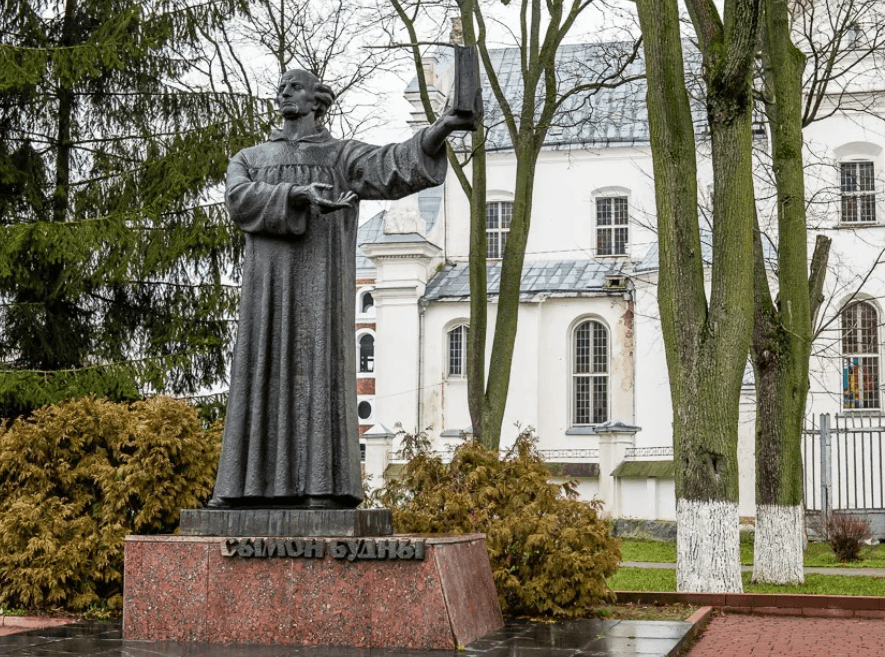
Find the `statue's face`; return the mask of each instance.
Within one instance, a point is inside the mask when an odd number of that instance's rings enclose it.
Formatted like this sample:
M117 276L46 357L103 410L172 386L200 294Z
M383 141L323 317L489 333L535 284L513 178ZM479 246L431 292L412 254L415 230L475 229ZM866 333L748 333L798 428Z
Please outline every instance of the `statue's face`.
M316 79L311 73L301 70L294 70L283 73L278 91L277 102L281 115L286 119L296 119L307 114L313 114L318 106L314 91Z

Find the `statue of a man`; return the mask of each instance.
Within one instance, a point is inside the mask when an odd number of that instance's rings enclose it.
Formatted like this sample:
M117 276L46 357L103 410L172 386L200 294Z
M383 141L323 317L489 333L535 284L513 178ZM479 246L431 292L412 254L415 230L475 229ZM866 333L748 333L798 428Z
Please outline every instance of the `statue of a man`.
M439 120L402 143L379 147L352 140L335 140L319 124L335 97L332 90L307 71L292 70L282 74L277 100L284 127L273 132L268 142L241 151L232 158L227 173L226 200L232 219L246 234L239 325L231 372L231 382L221 457L211 507L288 507L353 508L361 501L362 493L357 423L354 326L356 237L359 199L395 199L444 182L446 170L445 139L452 131L468 129L474 118L447 111Z

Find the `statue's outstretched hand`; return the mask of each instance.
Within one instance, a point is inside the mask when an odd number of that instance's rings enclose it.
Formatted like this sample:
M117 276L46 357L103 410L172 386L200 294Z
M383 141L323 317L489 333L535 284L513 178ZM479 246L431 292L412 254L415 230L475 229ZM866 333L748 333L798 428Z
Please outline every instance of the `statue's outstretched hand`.
M358 198L356 194L350 191L344 192L336 199L330 199L325 196L333 186L325 183L311 183L307 185L295 185L290 188L288 199L290 204L296 206L308 205L316 206L320 213L324 214L345 208L353 207Z
M330 200L323 199L319 202L317 204L321 213L327 213L341 209L347 208L351 208L358 199L357 195L353 192L349 191L341 194L338 199Z

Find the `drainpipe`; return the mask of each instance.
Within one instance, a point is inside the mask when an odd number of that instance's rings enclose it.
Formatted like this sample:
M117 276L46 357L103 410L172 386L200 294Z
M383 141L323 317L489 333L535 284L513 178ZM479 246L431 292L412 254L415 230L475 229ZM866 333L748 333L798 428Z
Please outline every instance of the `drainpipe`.
M428 305L428 301L422 297L418 300L419 316L418 350L417 395L417 424L416 431L420 432L424 430L424 404L423 400L424 378L424 348L425 326L425 316Z
M633 379L632 392L631 413L632 417L630 421L635 424L637 421L637 401L636 397L637 385L636 352L637 354L637 323L635 303L635 285L632 278L627 277L627 287L623 296L627 310L631 315L632 320L631 335L632 345L631 343L632 361L631 366Z

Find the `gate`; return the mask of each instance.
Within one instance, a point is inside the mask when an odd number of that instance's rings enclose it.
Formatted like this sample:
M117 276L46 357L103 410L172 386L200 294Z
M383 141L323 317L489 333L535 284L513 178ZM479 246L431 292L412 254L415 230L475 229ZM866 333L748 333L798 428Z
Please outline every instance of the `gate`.
M863 516L869 520L874 536L885 537L885 443L885 416L879 413L836 414L832 419L828 413L810 420L803 433L802 447L804 474L804 492L806 511L828 513L835 510Z

